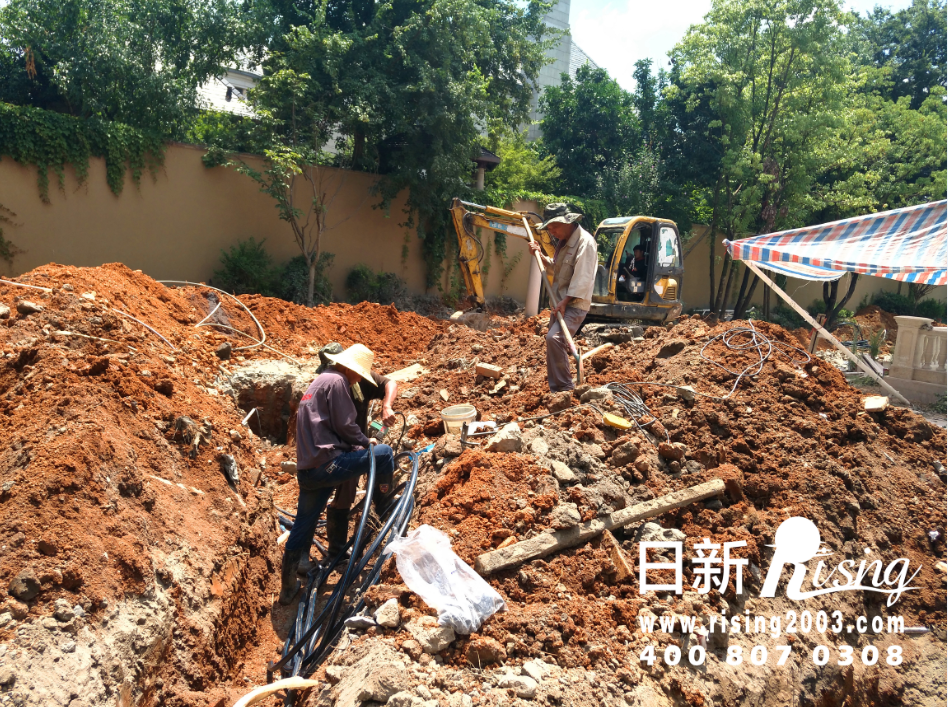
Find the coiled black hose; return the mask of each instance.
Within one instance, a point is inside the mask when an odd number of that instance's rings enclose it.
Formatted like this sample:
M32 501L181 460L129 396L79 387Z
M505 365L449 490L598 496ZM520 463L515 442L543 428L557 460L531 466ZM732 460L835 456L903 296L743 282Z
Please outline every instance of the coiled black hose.
M287 677L295 675L307 676L317 669L330 653L334 642L342 630L346 619L362 610L365 592L378 581L384 562L392 555L387 550L388 544L396 537L405 535L414 507L414 493L419 471L419 456L413 452L403 452L395 455L395 463L407 458L411 463L411 472L407 481L401 486L402 494L388 512L381 528L371 543L361 551L374 488L375 460L373 454L358 528L354 538L350 539L341 553L334 558L330 558L310 572L292 629L286 640L281 660L268 666L267 675L269 683L278 669ZM345 557L345 551L351 547L352 551L342 577L320 611L315 610L321 589L336 568ZM376 554L378 555L374 564L346 605L345 597ZM287 704L292 704L295 698L291 692L287 697Z

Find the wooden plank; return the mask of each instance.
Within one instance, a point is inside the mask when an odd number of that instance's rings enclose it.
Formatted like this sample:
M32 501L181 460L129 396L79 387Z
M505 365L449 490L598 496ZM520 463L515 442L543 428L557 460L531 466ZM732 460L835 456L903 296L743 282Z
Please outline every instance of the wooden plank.
M877 375L868 365L844 346L811 317L807 311L801 307L785 292L760 270L753 261L743 261L758 277L774 291L806 321L817 330L819 334L854 363L859 368L872 378L891 395L911 407L911 403L894 388Z
M559 550L585 543L603 532L660 515L665 512L725 493L725 482L719 478L708 482L663 496L645 503L626 508L567 529L542 534L507 547L482 554L475 560L475 570L483 576L543 557Z
M610 342L601 345L581 355L584 362L585 361L595 355L614 346L614 344Z

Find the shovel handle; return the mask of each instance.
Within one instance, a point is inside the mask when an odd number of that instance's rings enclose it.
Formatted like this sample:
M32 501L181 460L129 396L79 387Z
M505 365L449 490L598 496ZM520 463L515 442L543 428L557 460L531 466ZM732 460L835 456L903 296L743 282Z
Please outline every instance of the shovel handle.
M556 317L566 341L571 355L576 359L577 369L577 381L581 386L584 382L584 374L582 357L571 336L561 312L556 309ZM534 252L533 254L540 270L541 278L551 302L556 299L551 286L545 274L546 269L543 263L541 256L538 252ZM527 233L530 244L534 243L534 239L531 227L526 217L521 217Z

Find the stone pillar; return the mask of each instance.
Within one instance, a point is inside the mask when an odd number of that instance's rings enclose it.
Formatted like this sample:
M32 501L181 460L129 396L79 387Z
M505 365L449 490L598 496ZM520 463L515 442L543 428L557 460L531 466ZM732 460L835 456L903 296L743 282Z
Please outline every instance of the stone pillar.
M889 376L912 380L916 359L916 347L919 337L919 331L923 325L931 325L933 320L929 318L905 316L896 316L895 319L898 325L898 330L896 344L889 370Z

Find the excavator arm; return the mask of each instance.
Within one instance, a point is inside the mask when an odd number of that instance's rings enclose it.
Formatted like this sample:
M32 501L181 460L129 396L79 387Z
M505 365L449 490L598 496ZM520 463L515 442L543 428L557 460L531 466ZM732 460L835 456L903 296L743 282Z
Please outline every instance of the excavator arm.
M485 301L481 270L481 265L485 252L475 229L480 228L529 241L529 235L524 224L524 218L528 221L533 232L533 237L539 244L544 253L550 257L554 256L554 246L551 238L547 232L535 230L541 220L539 216L532 212L517 212L462 201L455 197L450 209L459 244L459 260L462 273L472 307L483 307Z

